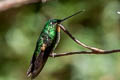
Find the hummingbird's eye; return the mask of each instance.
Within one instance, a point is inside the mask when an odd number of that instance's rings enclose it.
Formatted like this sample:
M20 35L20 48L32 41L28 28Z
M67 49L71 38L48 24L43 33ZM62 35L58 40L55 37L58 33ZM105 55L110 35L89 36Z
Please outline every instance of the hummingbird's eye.
M54 23L50 22L51 25Z
M52 25L56 23L54 22L49 23Z

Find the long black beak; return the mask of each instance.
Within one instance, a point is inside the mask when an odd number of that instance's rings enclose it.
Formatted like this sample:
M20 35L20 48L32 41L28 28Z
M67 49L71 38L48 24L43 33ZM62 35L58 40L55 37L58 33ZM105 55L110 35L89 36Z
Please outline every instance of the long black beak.
M67 17L63 19L59 19L58 18L57 23L60 23L76 15L80 13L85 11L86 10L83 10L79 11L75 13L70 16Z

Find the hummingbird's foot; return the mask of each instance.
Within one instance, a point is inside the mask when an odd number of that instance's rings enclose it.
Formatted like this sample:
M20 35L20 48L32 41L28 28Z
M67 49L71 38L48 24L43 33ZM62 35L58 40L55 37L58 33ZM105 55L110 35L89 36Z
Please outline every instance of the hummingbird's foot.
M51 53L51 55L54 59L56 54L56 53Z

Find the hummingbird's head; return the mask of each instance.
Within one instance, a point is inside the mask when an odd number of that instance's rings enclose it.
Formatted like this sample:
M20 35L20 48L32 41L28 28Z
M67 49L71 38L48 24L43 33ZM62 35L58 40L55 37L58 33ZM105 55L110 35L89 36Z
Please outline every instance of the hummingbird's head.
M48 20L48 22L44 25L48 28L49 27L54 27L62 21L58 19L52 19Z
M50 21L49 19L49 24L55 25L61 23L62 20L58 19L51 19Z

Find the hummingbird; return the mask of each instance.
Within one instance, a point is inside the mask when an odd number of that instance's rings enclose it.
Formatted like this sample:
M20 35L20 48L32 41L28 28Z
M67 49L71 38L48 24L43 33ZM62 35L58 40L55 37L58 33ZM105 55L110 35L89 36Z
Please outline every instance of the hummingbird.
M79 11L75 13L70 16L67 17L63 19L51 19L47 21L42 31L41 32L36 44L36 49L35 47L34 53L32 57L32 58L29 68L27 72L27 76L30 77L32 78L30 79L33 79L38 76L38 75L42 70L50 54L52 54L55 49L57 46L60 40L60 27L61 26L57 25L64 21L72 17L73 16L74 16L80 13L80 12L84 12L83 11Z

